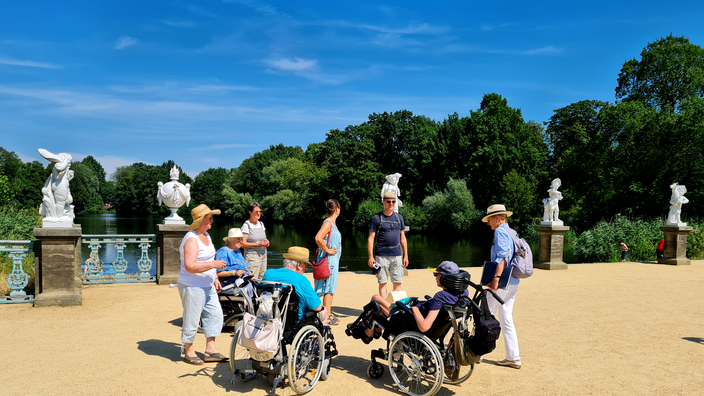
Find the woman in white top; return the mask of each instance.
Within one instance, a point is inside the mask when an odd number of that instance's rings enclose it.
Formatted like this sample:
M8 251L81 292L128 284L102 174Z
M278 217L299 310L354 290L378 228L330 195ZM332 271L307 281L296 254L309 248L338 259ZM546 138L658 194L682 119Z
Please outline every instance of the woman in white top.
M183 361L192 364L201 365L205 362L221 362L229 360L216 350L215 338L220 335L223 324L223 315L217 294L222 289L216 274L216 269L225 269L226 263L220 260L214 260L216 251L209 235L206 231L211 228L213 214L220 214L220 210L210 210L206 205L202 204L191 210L193 221L183 239L179 249L181 264L178 281L179 294L182 300L183 309L182 340L185 350ZM206 339L206 347L203 359L198 358L193 345L198 328L198 323L201 318Z
M261 206L258 202L253 202L248 206L249 218L241 227L244 239L242 246L244 249L244 258L249 264L251 273L255 279L261 279L266 271L267 267L267 249L269 242L266 236L264 224L259 219L262 213Z

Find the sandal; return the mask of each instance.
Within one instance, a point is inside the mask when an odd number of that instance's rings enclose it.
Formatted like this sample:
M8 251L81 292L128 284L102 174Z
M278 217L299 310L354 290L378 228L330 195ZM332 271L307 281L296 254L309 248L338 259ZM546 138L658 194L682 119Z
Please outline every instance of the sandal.
M331 314L328 318L328 323L331 325L338 325L340 321L339 318L336 317L332 315Z
M184 362L195 365L202 365L204 364L203 360L202 360L197 356L189 357L191 356L184 356L183 359Z
M219 353L217 352L213 353L205 352L205 357L204 362L226 362L230 359Z

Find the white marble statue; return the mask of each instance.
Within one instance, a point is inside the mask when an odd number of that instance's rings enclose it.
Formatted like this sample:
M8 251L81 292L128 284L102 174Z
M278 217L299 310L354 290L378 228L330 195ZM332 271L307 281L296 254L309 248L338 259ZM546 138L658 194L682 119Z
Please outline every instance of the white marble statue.
M544 217L541 223L543 225L563 225L563 222L559 218L559 208L558 201L563 199L562 194L557 190L561 185L561 180L558 177L551 182L551 187L548 191L549 197L544 199L543 198L544 210Z
M61 228L65 227L69 228L73 227L74 211L73 200L68 183L73 179L74 173L70 168L72 161L72 156L67 153L54 154L44 149L39 148L38 151L41 156L47 160L55 164L51 174L48 178L42 190L42 202L39 208L39 213L43 217L42 226L46 228Z
M669 202L671 206L669 211L666 225L683 226L688 224L681 222L681 215L682 205L688 203L689 201L684 195L687 191L686 187L677 183L673 183L670 187L672 191L672 195Z
M185 186L178 181L179 175L179 169L174 165L170 172L170 177L171 181L166 183L158 182L158 191L157 198L160 205L163 203L170 209L172 213L164 219L164 224L186 224L185 220L177 214L178 209L185 203L187 206L190 202L190 184L187 183Z
M394 211L398 214L398 208L403 206L402 202L399 198L401 194L400 195L400 190L398 186L398 181L402 175L399 172L394 174L388 175L386 177L386 181L382 187L381 192L381 198L383 199L385 192L393 192L396 196L396 202L394 207Z

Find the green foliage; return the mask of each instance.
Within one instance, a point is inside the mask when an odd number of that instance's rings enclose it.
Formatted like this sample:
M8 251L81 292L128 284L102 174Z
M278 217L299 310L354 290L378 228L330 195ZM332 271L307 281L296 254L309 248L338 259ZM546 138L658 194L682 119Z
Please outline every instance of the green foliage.
M157 198L157 183L170 180L169 170L176 164L172 161L168 161L159 166L149 165L140 162L124 167L118 167L112 176L117 182L115 189L115 208L117 213L135 215L166 215L170 213L166 205L159 205ZM180 172L178 181L183 184L189 184L194 182L181 168L177 166ZM187 214L189 209L201 203L192 200L189 207L182 207L178 213Z
M687 257L693 260L700 260L704 259L704 223L699 219L688 218L687 221L687 225L693 227L693 231L687 234L687 244L686 251Z
M664 219L657 219L652 221L630 220L623 216L618 216L610 222L601 221L594 227L584 232L578 236L572 245L572 254L581 262L620 262L620 251L619 242L623 240L629 248L627 259L631 261L650 261L655 259L655 249L658 242L663 238L663 232L658 228L664 225Z
M428 227L428 219L424 211L422 206L416 206L410 203L406 203L399 209L399 213L400 213L404 220L405 225L409 227L414 232L420 232L425 231Z
M271 164L275 161L301 156L303 152L302 148L297 146L295 147L279 144L275 146L273 145L267 149L256 153L251 157L243 161L231 178L231 186L234 190L249 194L253 196L255 200L261 200L266 194L260 193L260 189L264 181L263 169Z
M227 206L225 203L225 198L223 194L223 190L230 173L229 171L223 168L210 168L197 175L193 184L190 189L192 201L202 204L206 204L211 209L219 209L223 211L227 211Z
M0 209L0 240L33 240L33 228L41 226L41 217L37 210L27 209L17 209L7 206L2 206Z
M499 186L499 194L492 201L498 203L503 203L507 209L513 212L511 219L511 226L515 228L523 226L532 222L533 216L530 215L538 212L541 205L539 200L535 195L535 187L528 182L525 178L517 173L516 170L512 170L504 176Z
M103 204L102 198L100 194L100 188L101 184L99 178L93 170L93 166L79 162L71 165L71 168L74 172L74 177L70 182L70 187L76 214L89 214L100 213L100 208Z
M427 217L429 229L438 232L450 232L454 231L465 232L476 226L479 219L483 213L475 208L472 194L467 188L466 181L450 179L444 192L437 192L423 200L423 210Z
M641 53L641 60L632 59L624 63L618 78L618 86L616 90L616 98L626 101L636 101L641 102L649 106L670 112L678 112L683 103L690 98L704 96L704 49L697 45L691 44L689 40L683 36L678 37L671 34L647 45Z
M16 185L10 183L8 177L4 175L0 174L0 206L8 205L9 203L13 201L16 194Z
M292 219L300 218L303 214L303 197L299 194L289 189L285 189L277 192L276 194L265 197L261 202L263 210L268 216L279 222L283 222Z
M237 193L230 185L225 185L222 192L226 209L224 213L228 216L236 220L244 220L248 218L247 206L254 201L249 193Z
M358 207L354 217L352 221L353 226L358 229L363 230L368 230L372 220L373 216L377 214L383 210L383 205L379 199L373 198L368 198L361 203ZM404 219L405 222L405 216Z

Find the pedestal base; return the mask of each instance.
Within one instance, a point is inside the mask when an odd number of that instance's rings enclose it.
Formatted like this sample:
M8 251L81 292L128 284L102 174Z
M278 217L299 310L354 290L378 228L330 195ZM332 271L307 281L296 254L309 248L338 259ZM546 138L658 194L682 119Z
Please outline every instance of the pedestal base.
M66 291L44 292L34 298L34 307L61 306L78 306L82 305L82 295L80 290L75 290L73 291Z
M657 260L658 264L677 265L690 265L690 261L686 256L687 233L694 231L692 227L667 225L659 228L665 233L665 243L663 253L664 257Z
M178 276L180 269L180 257L179 248L184 236L188 231L188 225L161 224L157 224L156 227L159 233L157 237L157 261L158 265L157 272L157 285L167 285L178 282Z
M46 218L42 219L42 228L73 228L74 223L72 218L66 217L59 218L54 218L48 219Z
M533 227L540 233L539 251L536 260L536 255L534 255L534 268L549 270L564 270L569 268L563 261L564 237L564 233L568 231L571 227L560 225L541 225Z

